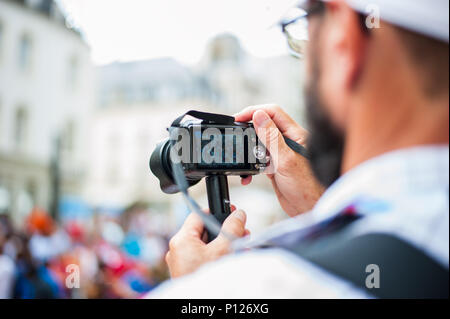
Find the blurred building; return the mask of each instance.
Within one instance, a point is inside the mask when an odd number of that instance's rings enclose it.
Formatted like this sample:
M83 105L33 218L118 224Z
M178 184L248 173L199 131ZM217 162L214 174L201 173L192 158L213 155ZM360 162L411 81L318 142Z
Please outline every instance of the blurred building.
M0 0L0 210L7 210L11 212L16 221L29 212L30 207L37 205L49 210L54 191L52 185L51 162L53 157L58 160L56 166L60 172L60 194L79 195L84 172L83 168L88 157L85 145L87 130L89 123L89 113L93 104L93 71L90 60L90 50L78 32L67 27L64 16L58 6L52 0L30 0L14 1Z
M204 75L218 96L218 105L221 111L230 114L234 113L249 105L273 103L280 105L299 121L303 120L303 105L301 83L302 83L303 65L300 61L287 55L268 58L258 58L248 55L243 49L238 39L230 34L224 34L216 37L209 43L202 60L196 68Z

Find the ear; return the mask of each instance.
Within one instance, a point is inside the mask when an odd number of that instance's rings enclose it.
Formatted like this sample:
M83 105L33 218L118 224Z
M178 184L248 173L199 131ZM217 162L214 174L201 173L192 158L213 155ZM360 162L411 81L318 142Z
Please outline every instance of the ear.
M334 64L335 71L338 72L342 86L341 89L350 90L354 89L358 82L364 61L365 54L367 43L367 37L362 28L360 18L357 12L356 12L343 1L338 0L327 2L327 7L329 26L326 30L330 30L330 34L326 37L330 42L327 46L331 55L330 58Z

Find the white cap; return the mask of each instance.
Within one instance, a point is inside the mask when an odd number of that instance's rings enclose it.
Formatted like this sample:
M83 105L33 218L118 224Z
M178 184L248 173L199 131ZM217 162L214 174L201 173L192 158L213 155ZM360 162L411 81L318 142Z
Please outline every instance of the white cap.
M380 19L397 26L449 43L449 0L345 0L354 10L366 14L374 13L374 7L379 12ZM272 17L272 24L284 19L288 9L305 2L308 0L265 0L267 3L276 2L271 9ZM320 0L325 2L333 0Z
M355 10L362 13L369 13L375 5L380 15L380 19L392 24L449 43L449 0L345 0Z

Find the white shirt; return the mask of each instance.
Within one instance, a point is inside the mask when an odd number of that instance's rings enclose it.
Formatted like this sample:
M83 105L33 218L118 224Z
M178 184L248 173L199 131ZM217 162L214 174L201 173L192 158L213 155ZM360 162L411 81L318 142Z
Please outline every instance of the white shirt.
M13 288L15 273L15 265L13 260L8 256L4 254L0 254L0 299L7 299L12 297Z
M31 252L33 257L39 260L48 260L66 251L70 248L70 238L64 230L59 229L53 233L49 236L45 236L35 233L31 238L29 244L29 248Z
M382 232L396 235L417 247L448 269L449 265L449 147L436 145L411 148L390 152L369 160L353 169L337 180L323 195L312 211L273 226L265 235L254 240L255 244L267 240L274 242L281 241L293 234L298 234L321 221L331 218L350 206L354 206L356 211L365 216L350 225L349 231L356 236L367 233ZM364 298L372 296L357 287L282 249L266 249L238 253L226 256L215 262L206 264L194 273L175 280L168 281L149 294L149 298Z

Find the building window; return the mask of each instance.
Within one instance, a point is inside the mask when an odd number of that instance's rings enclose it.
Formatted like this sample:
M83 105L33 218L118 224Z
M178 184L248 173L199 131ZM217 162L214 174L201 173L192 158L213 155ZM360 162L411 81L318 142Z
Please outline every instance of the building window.
M108 149L107 149L109 161L105 171L106 175L105 178L109 186L113 187L119 184L121 178L120 171L119 172L120 167L118 158L118 154L120 154L120 149L121 143L119 134L113 132L108 138L107 145Z
M0 214L5 213L6 213L9 211L11 204L11 198L9 190L4 186L0 184Z
M37 197L38 191L37 183L33 180L31 179L27 182L26 187L26 192L29 196L33 206L35 206L37 201Z
M26 109L23 107L19 107L16 111L14 123L14 138L15 144L17 148L22 149L25 147L27 140L27 135L28 115Z
M22 70L27 70L29 69L31 65L32 43L31 37L27 34L24 34L20 39L18 60L19 68Z
M68 71L68 76L67 81L68 79L68 84L69 88L74 89L76 88L77 80L78 80L79 64L78 58L76 56L72 56L69 60Z
M74 120L69 120L66 125L64 130L63 143L63 147L66 152L73 152L74 148L75 138L76 129Z
M3 125L2 120L3 122L2 118L3 114L2 111L3 113L2 103L1 96L0 99L0 146L2 142L3 131L2 133L2 126L3 128L2 123Z
M0 20L0 62L2 58L3 49L4 45L3 46L4 33L4 29L3 24Z

